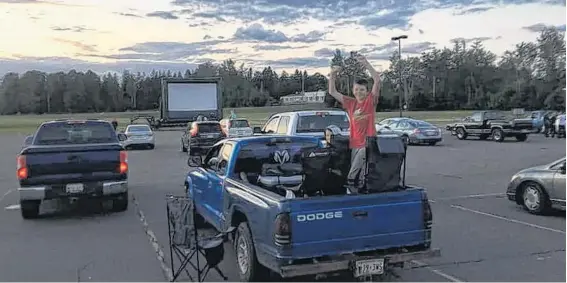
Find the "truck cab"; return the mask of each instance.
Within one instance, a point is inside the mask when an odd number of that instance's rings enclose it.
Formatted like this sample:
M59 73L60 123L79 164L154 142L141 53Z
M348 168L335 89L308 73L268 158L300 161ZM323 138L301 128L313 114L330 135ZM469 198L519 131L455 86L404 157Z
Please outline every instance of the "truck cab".
M349 134L349 118L346 112L344 111L334 109L334 110L299 111L279 113L272 115L264 125L263 127L255 127L254 130L255 134L260 134L298 136L305 136L324 137L325 130L329 125L334 125L340 128L343 135L348 136Z
M347 194L340 182L330 182L331 172L328 157L318 137L298 136L267 135L223 140L214 145L205 157L193 156L188 159L188 165L194 169L189 172L185 180L185 186L188 196L194 199L197 215L221 232L227 231L232 227L237 227L234 237L234 244L240 281L262 280L269 270L285 278L341 272L346 272L358 278L383 274L390 266L401 266L406 261L441 255L438 249L430 249L432 216L426 192L423 188L401 185L399 178L400 162L387 164L398 173L398 180L390 189L379 192L379 184L392 184L374 178L375 193ZM400 152L398 145L380 153L370 150L371 154L381 155L380 161L373 160L374 166L389 159L381 156L398 156ZM289 190L293 192L296 197L288 197ZM398 136L396 144L404 146Z

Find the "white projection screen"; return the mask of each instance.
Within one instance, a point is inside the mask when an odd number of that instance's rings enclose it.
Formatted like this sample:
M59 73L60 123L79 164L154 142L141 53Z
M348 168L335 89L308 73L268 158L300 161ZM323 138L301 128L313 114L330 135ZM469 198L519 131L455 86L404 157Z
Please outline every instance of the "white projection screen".
M167 89L168 111L172 112L181 111L185 112L188 111L217 110L217 83L168 83Z

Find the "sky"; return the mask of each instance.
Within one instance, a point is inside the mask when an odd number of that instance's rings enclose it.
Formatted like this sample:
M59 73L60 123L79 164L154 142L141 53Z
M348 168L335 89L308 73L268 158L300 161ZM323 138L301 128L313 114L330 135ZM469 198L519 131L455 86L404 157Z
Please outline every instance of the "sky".
M99 73L111 71L120 72L124 70L147 72L156 69L186 70L206 61L222 62L228 58L257 70L269 65L277 71L301 69L327 74L333 50L358 51L365 55L378 70L388 68L388 59L398 47L391 40L392 36L407 35L408 39L402 40L403 56L417 56L422 52L451 45L454 39L460 38L470 42L481 39L485 47L499 55L522 41L534 41L543 27L552 27L565 31L566 9L564 0L337 0L150 0L146 1L132 0L0 0L0 74L36 69L49 72L90 69Z

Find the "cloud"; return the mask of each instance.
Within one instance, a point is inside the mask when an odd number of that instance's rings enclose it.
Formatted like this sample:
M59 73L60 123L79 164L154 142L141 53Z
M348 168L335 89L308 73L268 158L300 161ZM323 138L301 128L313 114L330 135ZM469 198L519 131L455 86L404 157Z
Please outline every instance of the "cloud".
M65 44L70 45L78 49L83 52L91 52L93 53L98 52L96 45L91 45L87 44L77 41L70 40L58 38L55 38L54 41Z
M12 72L23 73L30 70L38 70L46 72L52 72L69 71L72 69L79 71L84 71L91 70L98 73L115 72L120 73L126 70L149 73L153 70L166 70L179 71L183 72L187 69L194 69L197 65L183 62L170 62L166 63L137 61L121 61L113 63L98 63L65 57L19 57L15 59L0 58L0 64L4 67L1 69ZM5 73L0 73L1 77Z
M450 41L452 42L459 41L464 41L465 43L469 43L477 41L481 41L482 42L493 39L492 37L482 37L466 38L460 37L458 38L454 38Z
M131 17L142 18L142 16L131 13L115 13L122 16Z
M397 28L404 29L408 27L409 23L409 18L415 13L411 10L395 10L397 11L388 12L384 14L380 15L375 15L364 17L358 21L359 24L366 27L370 29L387 28Z
M149 17L155 17L168 20L172 20L179 19L179 17L175 15L171 12L165 11L154 11L156 12L147 13L146 16Z
M287 49L296 48L289 45L282 45L271 44L267 45L256 45L252 47L257 51L261 51L278 50L282 50Z
M540 32L547 28L554 28L560 31L565 31L565 25L557 25L559 26L547 25L542 23L538 23L533 25L523 27L523 29L533 32Z
M336 49L328 48L323 48L316 50L313 52L313 56L320 58L329 58L333 57L336 51ZM349 54L347 52L347 51L340 49L339 49L343 55Z
M211 40L207 41L187 43L181 42L150 42L138 43L132 46L121 48L118 54L105 55L93 54L80 54L81 56L103 58L117 60L135 60L158 61L186 61L184 62L194 61L205 55L212 54L222 54L234 52L234 49L215 49L214 45L225 42L220 40Z
M374 46L376 45L367 45L362 48L359 52L365 55L370 59L377 60L388 60L394 53L398 51L398 42L391 42L384 45ZM427 42L423 42L404 44L402 41L402 46L401 50L403 55L410 55L414 56L430 50L436 47L435 43L426 41Z
M326 67L330 65L330 58L305 57L298 58L288 58L280 60L271 60L261 62L264 66L268 65L277 68L279 67L284 68L304 68L309 67L314 68Z
M286 42L290 40L283 32L270 29L266 29L260 24L256 23L246 27L241 27L237 29L234 35L234 39L244 40L261 41L273 43L279 43Z
M85 31L92 31L92 29L87 28L83 26L62 27L61 27L59 26L55 26L50 28L54 31L66 31L75 32L79 33Z
M272 29L266 29L263 25L258 23L255 23L247 27L241 27L237 29L233 36L236 40L255 41L261 41L271 43L296 42L305 43L313 43L322 40L327 33L320 31L312 31L308 33L304 33L296 35L290 37L280 31Z
M477 13L484 12L492 9L496 7L493 6L480 6L476 7L473 7L464 9L454 14L458 15L461 15Z

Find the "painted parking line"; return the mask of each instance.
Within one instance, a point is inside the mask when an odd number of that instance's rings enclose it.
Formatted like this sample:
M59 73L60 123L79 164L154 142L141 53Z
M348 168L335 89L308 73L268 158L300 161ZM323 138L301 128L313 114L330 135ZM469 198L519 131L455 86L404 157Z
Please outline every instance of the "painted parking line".
M7 196L14 191L14 189L10 189L1 196L0 197L0 202Z
M561 234L566 234L566 232L561 230L551 228L538 225L514 219L501 216L489 213L476 210L467 208L459 205L450 205L450 207L469 212L501 220L513 223L519 224L538 229Z
M447 201L465 199L479 199L491 197L503 197L507 194L503 193L488 193L486 194L476 194L459 196L442 198L435 199L435 201Z
M456 277L443 272L437 269L431 268L433 267L428 267L426 263L416 260L412 260L412 262L416 264L419 267L423 267L437 275L442 277L452 282L467 282L464 280L460 279Z

